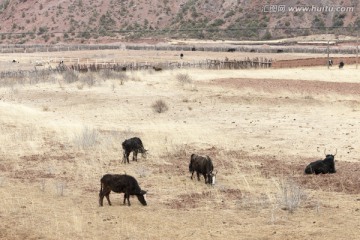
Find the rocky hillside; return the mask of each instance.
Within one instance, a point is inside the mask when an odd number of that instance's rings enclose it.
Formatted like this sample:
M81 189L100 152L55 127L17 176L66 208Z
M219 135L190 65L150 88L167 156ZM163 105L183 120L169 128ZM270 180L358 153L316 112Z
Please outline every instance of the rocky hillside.
M354 27L360 28L360 5L358 0L231 0L70 0L63 1L51 0L0 0L0 7L1 33L0 44L15 43L21 44L28 43L100 43L129 40L133 41L146 38L157 39L170 38L231 39L249 39L260 40L319 33L332 32L338 34L354 34Z

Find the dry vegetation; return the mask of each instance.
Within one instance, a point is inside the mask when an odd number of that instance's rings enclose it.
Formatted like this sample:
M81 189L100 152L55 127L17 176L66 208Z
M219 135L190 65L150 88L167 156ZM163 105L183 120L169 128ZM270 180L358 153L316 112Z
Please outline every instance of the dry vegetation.
M120 76L109 73L77 74L52 74L43 77L41 81L1 79L0 84L0 214L0 239L261 239L357 239L359 234L360 200L359 161L357 151L360 131L358 127L360 108L358 72L353 65L343 70L320 68L296 69L223 70L192 70L128 72ZM143 189L148 191L148 206L144 207L133 197L131 207L122 206L123 195L112 194L113 206L98 207L99 180L104 173L125 173L135 176ZM191 153L210 155L218 172L217 183L213 188L190 178L188 164ZM306 176L302 172L307 162L323 158L324 147L329 151L337 150L337 173L332 175ZM121 141L132 136L140 136L149 152L147 159L140 158L128 165L121 164L122 156ZM160 99L166 103L168 110L159 114L153 110L152 104Z

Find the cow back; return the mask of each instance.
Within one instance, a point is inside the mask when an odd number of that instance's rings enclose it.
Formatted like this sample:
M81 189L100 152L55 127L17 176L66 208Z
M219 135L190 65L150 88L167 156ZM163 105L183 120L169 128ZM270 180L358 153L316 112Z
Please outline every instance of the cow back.
M138 184L137 180L133 177L129 175L111 174L105 174L101 180L101 182L104 186L109 188L113 191L118 193L127 192L131 194L139 194L141 193L141 189Z
M141 152L145 150L143 146L143 144L140 138L136 137L134 137L129 139L128 139L123 142L122 145L123 149L127 151L140 150Z
M207 167L207 159L201 156L196 156L196 157L193 162L192 164L192 168L196 171L202 173L206 173Z
M305 169L305 173L308 174L313 174L313 173L317 174L324 173L322 174L329 173L335 173L334 156L332 155L327 155L325 159L323 160L318 160L310 163Z
M205 159L205 157L194 154L192 154L189 166L189 171L196 171L203 174L207 174L213 170L213 167L211 159L207 156Z

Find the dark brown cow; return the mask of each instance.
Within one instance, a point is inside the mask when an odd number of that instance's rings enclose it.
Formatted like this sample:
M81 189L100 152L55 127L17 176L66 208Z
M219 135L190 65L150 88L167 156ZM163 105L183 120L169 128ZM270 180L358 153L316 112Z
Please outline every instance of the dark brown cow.
M99 196L99 202L100 206L103 206L103 198L106 197L109 205L112 205L110 200L109 195L111 191L118 193L124 193L124 200L123 204L125 205L126 199L129 206L131 205L129 199L130 195L136 195L141 204L145 206L148 204L145 199L146 191L142 190L139 186L137 180L133 177L128 175L112 174L107 174L102 177L100 181L101 185Z
M189 170L192 174L191 175L191 179L193 179L193 175L195 171L196 172L198 180L200 181L200 174L202 174L203 175L205 180L205 184L215 184L215 181L216 173L213 173L213 168L212 160L207 155L206 157L200 156L196 154L192 154L190 159Z
M324 160L318 160L310 163L305 169L305 174L317 174L315 175L322 173L322 174L331 173L336 173L335 166L335 162L334 158L337 152L336 150L336 152L334 155L330 154L325 154L326 156Z
M137 154L140 153L141 153L143 157L146 157L146 153L147 151L143 146L143 144L140 138L136 137L134 137L126 140L122 143L122 147L124 151L123 158L123 162L126 163L126 162L129 163L129 156L132 151L133 153L133 161L137 161Z

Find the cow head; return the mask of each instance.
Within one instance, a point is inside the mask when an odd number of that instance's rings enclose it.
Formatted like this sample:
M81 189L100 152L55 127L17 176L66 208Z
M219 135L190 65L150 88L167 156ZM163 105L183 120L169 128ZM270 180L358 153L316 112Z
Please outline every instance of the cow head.
M142 158L145 158L146 160L147 155L147 151L149 151L143 148L140 150L140 151Z
M146 199L146 195L147 191L141 190L140 193L136 194L137 197L141 204L145 206L147 205Z
M326 154L326 149L324 149L324 153L326 157L325 156L325 161L326 159L334 161L334 157L335 157L337 153L337 148L335 154Z
M211 171L207 176L208 176L208 183L212 185L215 185L216 179L217 170L216 172Z

